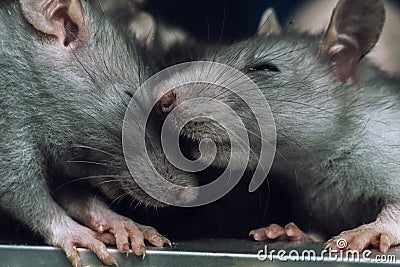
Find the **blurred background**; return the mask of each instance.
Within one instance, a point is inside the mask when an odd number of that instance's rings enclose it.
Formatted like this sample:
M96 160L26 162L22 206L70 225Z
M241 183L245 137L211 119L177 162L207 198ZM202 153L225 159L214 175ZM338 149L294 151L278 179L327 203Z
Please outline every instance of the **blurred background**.
M338 0L295 0L291 1L269 0L255 0L251 1L237 0L205 0L197 1L175 0L90 0L94 4L98 6L110 17L125 24L131 19L130 29L138 39L154 52L160 55L168 53L178 57L179 51L188 47L195 48L197 44L224 44L242 40L254 36L262 23L260 19L268 19L267 27L271 27L270 23L275 21L274 17L262 15L269 8L273 8L276 16L276 21L284 31L292 30L300 32L321 33L328 25L332 11ZM384 0L386 12L386 22L380 40L368 57L389 74L400 76L400 33L398 29L400 24L400 0ZM172 49L176 44L181 46L177 49Z
M192 33L199 39L210 41L215 41L230 42L247 38L255 34L260 20L263 13L268 7L273 7L279 16L280 22L284 25L287 20L291 18L302 0L285 1L273 0L255 0L251 1L237 0L206 0L196 1L174 0L150 0L147 6L150 13L162 18L172 24L180 26L185 30Z
M174 0L143 0L145 4L145 8L156 17L160 18L164 21L179 26L203 40L230 42L236 40L244 39L255 34L262 15L265 10L270 7L274 8L278 17L280 24L284 27L292 23L300 17L308 15L305 19L310 21L310 23L314 23L316 18L324 17L326 22L329 20L331 12L337 1L333 0L294 0L290 1L270 0L254 0L250 1L238 0L204 0L196 1ZM390 4L390 8L398 8L400 0L385 1Z

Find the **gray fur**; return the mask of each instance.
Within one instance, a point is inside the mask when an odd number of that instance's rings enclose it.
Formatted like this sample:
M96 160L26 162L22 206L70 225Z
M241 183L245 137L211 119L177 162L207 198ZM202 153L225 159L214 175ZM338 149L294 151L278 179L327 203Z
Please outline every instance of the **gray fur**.
M296 206L300 216L297 220L303 226L321 230L326 235L336 234L345 229L372 221L383 206L394 206L399 203L400 181L398 176L400 172L400 121L400 81L388 77L365 59L358 65L358 80L353 86L346 86L334 75L327 59L319 51L323 36L309 36L290 33L277 36L260 37L212 51L201 59L226 64L243 71L258 85L268 102L274 115L278 139L277 151L271 173L280 179L279 183L293 193L293 201ZM190 90L174 89L178 104L188 99L201 96L210 97L220 100L232 107L243 120L251 139L257 139L252 133L258 133L258 125L252 118L249 109L227 90L202 86L192 86ZM229 142L228 137L217 124L204 120L198 120L185 125L182 134L192 140L199 141L205 137L213 139L219 147L220 153L214 164L223 167L229 159ZM190 68L170 78L177 79L193 78L199 70ZM271 64L278 68L279 72L268 70L250 70L264 64ZM193 109L184 111L180 116L208 116ZM256 166L257 156L252 156L249 163L250 170ZM209 79L218 79L220 73L212 73ZM252 142L254 151L258 151L257 142ZM217 108L210 106L207 112L215 112Z
M60 245L63 236L69 233L76 226L65 212L54 200L57 196L57 187L79 180L84 181L88 194L91 187L113 200L126 196L148 205L155 206L163 205L150 197L139 188L128 172L123 155L121 136L122 124L127 105L141 82L149 76L150 72L143 64L138 51L130 40L125 40L122 33L111 25L105 18L91 11L90 6L83 2L89 34L89 44L80 46L72 52L66 49L59 49L54 40L35 30L23 17L19 4L15 1L3 1L0 5L0 84L1 88L0 93L0 207L41 235L49 244ZM162 153L155 148L150 150L150 157L156 158L155 167L166 174L173 181L180 179L177 183L182 185L195 184L191 176L182 176L162 159ZM146 170L137 169L137 175L153 175ZM161 190L159 194L167 194L172 197L174 193Z

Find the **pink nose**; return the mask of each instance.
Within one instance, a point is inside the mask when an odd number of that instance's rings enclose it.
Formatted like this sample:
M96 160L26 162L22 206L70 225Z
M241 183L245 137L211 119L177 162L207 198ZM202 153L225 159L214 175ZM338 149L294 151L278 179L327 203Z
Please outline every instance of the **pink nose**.
M162 96L158 103L158 106L160 110L164 113L168 113L172 111L176 106L176 94L172 91L170 91L163 96Z

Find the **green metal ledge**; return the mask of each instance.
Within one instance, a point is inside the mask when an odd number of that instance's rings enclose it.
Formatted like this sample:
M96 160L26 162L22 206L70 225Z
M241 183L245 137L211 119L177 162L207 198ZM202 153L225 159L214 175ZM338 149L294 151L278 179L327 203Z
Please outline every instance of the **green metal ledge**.
M121 254L114 248L109 249L117 261L120 267L141 266L171 266L175 267L180 266L200 267L207 266L278 266L335 266L339 267L354 266L400 266L400 248L393 248L385 255L372 251L363 255L331 253L324 251L321 243L281 242L268 244L256 242L249 240L221 239L209 239L173 243L173 248L156 248L148 246L146 257L143 259L132 254ZM33 267L37 266L56 267L70 267L70 264L60 249L46 246L0 245L0 267ZM99 267L105 265L91 252L85 249L78 249L83 266Z

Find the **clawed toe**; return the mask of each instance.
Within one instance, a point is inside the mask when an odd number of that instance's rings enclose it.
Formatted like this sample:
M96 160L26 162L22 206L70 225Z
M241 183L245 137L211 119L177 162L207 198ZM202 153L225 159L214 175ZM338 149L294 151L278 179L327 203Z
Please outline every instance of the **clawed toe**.
M107 249L104 242L98 240L97 238L102 236L92 231L91 230L78 225L75 230L57 238L57 240L53 240L48 243L50 243L61 248L64 252L71 263L75 267L82 267L81 261L76 247L80 247L88 249L94 253L104 264L109 265L114 265L118 266L117 262L112 256Z
M115 244L118 250L122 253L127 253L131 248L135 255L144 257L146 253L146 248L144 242L145 239L151 244L157 247L162 247L166 244L172 246L171 242L165 237L158 233L154 228L136 223L131 220L127 218L117 214L113 214L109 213L102 216L102 228L105 229L115 237ZM90 222L92 224L99 225L94 222Z
M139 229L142 233L144 237L144 239L148 241L153 245L157 247L162 247L165 245L172 247L172 244L169 239L158 233L157 230L152 227L136 224Z
M361 252L367 248L370 247L379 249L381 253L386 253L391 246L397 245L397 242L394 236L390 234L380 230L372 226L364 225L349 231L345 231L333 238L329 240L325 243L325 249L344 250L352 250Z

